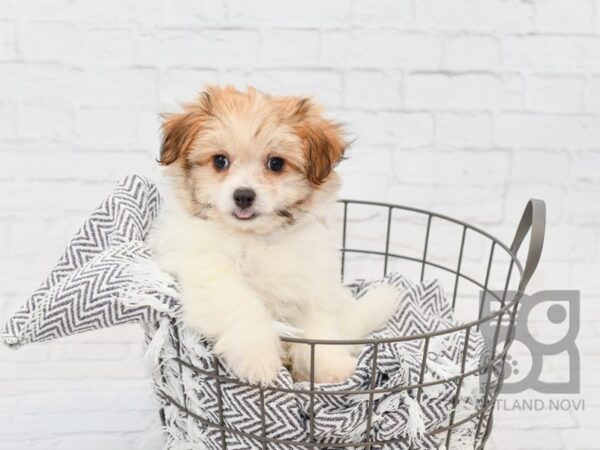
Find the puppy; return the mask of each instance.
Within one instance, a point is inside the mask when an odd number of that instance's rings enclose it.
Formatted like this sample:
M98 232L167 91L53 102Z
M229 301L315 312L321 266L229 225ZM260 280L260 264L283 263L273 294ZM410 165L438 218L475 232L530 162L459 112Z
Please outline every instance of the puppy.
M270 96L250 88L246 91L210 86L180 113L166 116L163 125L164 138L159 162L166 167L173 183L179 209L162 215L149 238L158 265L177 278L181 288L185 324L214 342L214 351L221 356L234 374L250 382L266 385L274 381L282 366L282 358L290 358L294 379L310 379L310 345L293 344L283 348L274 323L282 322L301 330L302 337L320 339L358 339L382 325L394 311L396 296L391 288L380 287L356 302L339 281L339 251L324 218L333 208L340 180L333 169L341 159L347 146L340 125L324 118L319 107L307 98ZM355 359L348 345L317 345L315 355L315 382L337 382L350 376L355 368Z

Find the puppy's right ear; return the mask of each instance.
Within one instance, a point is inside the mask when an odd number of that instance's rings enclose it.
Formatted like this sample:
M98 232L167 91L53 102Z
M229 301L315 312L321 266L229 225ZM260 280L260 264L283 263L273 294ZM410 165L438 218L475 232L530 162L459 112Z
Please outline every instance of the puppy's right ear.
M182 113L180 114L171 114L163 116L164 120L162 126L163 136L163 140L158 161L162 165L169 165L176 161L188 149L199 130L199 123L191 113Z
M160 152L160 157L157 161L162 165L170 165L186 153L194 141L197 135L200 131L211 109L211 100L208 92L203 92L197 102L186 105L184 112L175 114L169 114L163 115L163 122L162 127L163 139Z

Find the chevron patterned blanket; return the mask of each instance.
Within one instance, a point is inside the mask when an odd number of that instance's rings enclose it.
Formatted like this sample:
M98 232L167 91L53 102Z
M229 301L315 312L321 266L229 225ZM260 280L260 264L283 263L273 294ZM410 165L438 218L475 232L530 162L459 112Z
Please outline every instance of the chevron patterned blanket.
M477 420L473 415L482 407L479 374L475 368L484 362L488 356L482 336L475 332L466 343L467 354L464 371L475 373L464 378L459 394L456 380L424 387L418 400L418 389L401 389L420 383L420 368L425 360L424 384L451 378L461 373L461 360L465 347L465 332L442 335L430 339L425 359L423 340L378 344L375 388L385 391L375 395L371 405L368 394L362 393L370 388L374 349L366 345L360 353L356 372L350 379L338 384L316 385L318 392L314 398L314 425L312 435L318 444L336 444L330 448L354 449L351 443L372 441L387 442L383 445L372 445L375 450L399 450L468 449L479 448L482 436L476 438ZM294 382L287 371L281 371L276 385L285 391L266 390L262 396L258 389L222 380L219 387L206 373L217 372L229 377L220 361L214 358L211 345L190 330L174 327L171 320L164 319L156 325L147 325L147 334L149 365L163 405L169 449L221 449L224 438L227 449L242 450L263 448L255 436L265 436L286 444L269 443L268 448L282 450L305 449L307 445L292 445L310 442L310 395L289 390L309 391L310 385L306 382ZM384 328L369 336L382 339L445 330L455 325L451 309L437 281L414 283L400 275L388 275L384 280L355 282L349 286L355 296L360 297L376 284L388 283L398 289L402 306ZM215 424L220 423L217 388L222 394L223 425L239 433L229 432L222 436L219 428L201 425L198 419ZM448 433L433 434L429 432L447 426L451 419L454 423L463 422L448 439ZM261 418L261 403L265 406L264 427ZM369 407L373 410L369 426ZM344 395L330 395L341 391Z
M291 390L309 390L308 383L294 383L288 371L282 371L276 385L287 389L261 393L258 389L225 381L218 386L203 373L225 369L213 355L211 344L190 330L177 326L180 309L175 281L154 266L144 239L160 208L160 198L157 187L146 178L133 175L125 178L90 216L70 243L56 266L35 293L8 321L0 334L0 341L12 348L96 329L134 322L141 323L146 333L146 359L164 414L168 449L221 449L224 438L228 449L244 450L262 447L254 436L265 436L283 443L268 443L271 449L301 449L312 435L317 443L333 444L335 448L355 448L349 444L371 440L389 442L375 449L451 449L477 448L482 436L476 436L477 420L471 417L483 405L477 368L488 356L483 338L476 330L467 337L464 331L431 337L426 349L422 339L379 344L374 387L383 391L372 396L360 392L370 388L374 348L367 345L361 350L355 374L343 383L318 386L312 403L308 395ZM414 283L400 275L389 275L384 280L356 282L348 286L358 298L378 283L388 283L398 289L402 305L386 326L370 337L386 338L446 330L456 325L450 305L437 281ZM462 423L452 434L431 432L450 423ZM419 383L424 363L423 381L431 384L420 391L406 387ZM219 424L222 418L225 427L238 432L223 433L208 423ZM314 408L314 428L310 430L308 417L311 402ZM457 376L461 371L474 373L462 378L461 389ZM260 406L263 401L265 406L263 421ZM344 392L338 395L329 395L333 391ZM369 420L369 406L374 411Z

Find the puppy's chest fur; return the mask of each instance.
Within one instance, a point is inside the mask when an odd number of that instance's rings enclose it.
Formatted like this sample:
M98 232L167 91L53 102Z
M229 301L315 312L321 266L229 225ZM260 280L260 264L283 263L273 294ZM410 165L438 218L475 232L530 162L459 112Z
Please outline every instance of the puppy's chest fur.
M276 233L264 236L232 232L208 221L171 215L163 218L151 235L150 241L155 253L155 258L162 268L176 276L194 266L199 282L204 278L225 277L230 275L230 270L235 270L249 287L257 293L274 318L294 323L311 307L311 298L326 286L332 274L338 273L337 265L338 257L333 240L326 226L316 221L280 230Z
M338 273L336 261L337 254L328 237L329 233L322 224L309 224L295 229L285 230L275 235L256 238L240 237L235 257L240 271L249 286L257 292L265 304L276 318L292 322L305 313L307 308L311 308L312 299L325 284L325 280L329 281L332 274Z

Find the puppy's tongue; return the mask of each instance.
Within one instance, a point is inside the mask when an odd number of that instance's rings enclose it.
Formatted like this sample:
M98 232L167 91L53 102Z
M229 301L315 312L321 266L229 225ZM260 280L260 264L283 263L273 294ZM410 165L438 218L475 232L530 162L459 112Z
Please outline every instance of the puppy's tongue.
M245 210L237 210L235 213L236 216L241 219L248 219L252 217L254 213L251 210L247 209Z

